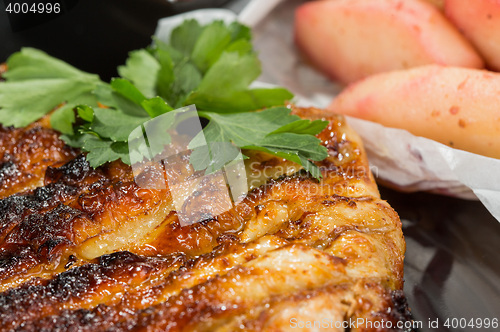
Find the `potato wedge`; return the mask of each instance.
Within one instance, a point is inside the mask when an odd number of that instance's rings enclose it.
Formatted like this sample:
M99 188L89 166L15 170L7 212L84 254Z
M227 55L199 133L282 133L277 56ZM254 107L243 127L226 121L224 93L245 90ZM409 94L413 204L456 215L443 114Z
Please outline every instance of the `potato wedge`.
M456 0L446 0L445 5L445 14L464 34L469 39L486 61L488 67L496 71L500 71L500 1L492 0L476 0L472 1Z
M417 68L375 75L348 87L334 99L329 107L332 111L380 123L386 126L405 129L416 135L426 137L456 148L500 159L500 74L481 70L431 65Z
M475 68L483 68L483 61L466 39L448 22L439 9L427 2L415 0L334 0L309 2L297 8L295 18L295 40L298 47L311 62L330 77L344 83L352 82L376 73L434 63Z

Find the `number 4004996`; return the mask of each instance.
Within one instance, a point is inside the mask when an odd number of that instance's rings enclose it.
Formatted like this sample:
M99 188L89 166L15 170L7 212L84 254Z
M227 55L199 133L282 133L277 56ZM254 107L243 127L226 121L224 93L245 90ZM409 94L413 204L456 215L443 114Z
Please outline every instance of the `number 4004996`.
M11 2L7 4L6 11L10 14L30 14L28 13L37 14L49 14L53 13L57 14L61 12L61 7L60 3L19 3L13 3Z

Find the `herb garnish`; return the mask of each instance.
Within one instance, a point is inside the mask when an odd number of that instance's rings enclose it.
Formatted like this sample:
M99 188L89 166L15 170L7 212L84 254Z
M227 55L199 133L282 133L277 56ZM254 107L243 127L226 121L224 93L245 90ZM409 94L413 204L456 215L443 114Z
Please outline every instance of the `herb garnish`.
M190 161L196 169L208 169L216 164L218 168L232 160L235 149L231 147L264 151L300 164L316 178L321 178L320 170L310 161L320 161L327 157L326 149L314 135L325 128L327 122L303 120L291 114L287 107L278 107L294 96L285 88L249 88L250 84L262 73L260 63L252 47L250 29L238 23L227 25L219 21L203 26L194 20L187 20L173 30L169 44L156 40L153 46L131 52L125 65L118 67L120 77L106 84L96 75L83 72L36 49L24 48L7 59L8 71L4 74L5 82L0 82L0 121L3 125L21 127L37 120L57 107L50 117L52 127L62 133L62 138L68 145L79 148L88 153L86 157L92 167L97 167L107 162L119 159L130 165L128 138L133 129L153 118L183 106L195 104L200 116L210 121L203 131L208 147L215 143L224 143L227 149L219 150L216 163L205 160L194 138L190 145L194 149Z

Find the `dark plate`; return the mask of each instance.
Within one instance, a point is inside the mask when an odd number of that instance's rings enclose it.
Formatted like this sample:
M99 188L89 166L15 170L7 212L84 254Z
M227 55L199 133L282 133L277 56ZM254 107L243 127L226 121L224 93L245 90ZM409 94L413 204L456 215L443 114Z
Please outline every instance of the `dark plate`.
M405 271L405 290L416 321L421 322L421 331L481 331L486 329L467 327L445 328L446 319L456 319L500 318L500 225L480 203L422 193L403 194L381 187L382 197L388 200L401 217L407 244ZM116 75L115 67L123 63L130 50L144 47L149 44L158 19L191 9L219 5L227 0L199 0L170 2L166 0L66 0L61 2L66 5L64 14L54 17L38 18L31 23L25 19L18 20L15 32L0 3L0 62L5 61L8 56L23 46L33 46L44 50L86 71L97 73L105 80ZM245 0L237 0L230 3L235 8L241 8ZM437 329L428 325L439 320Z
M487 329L462 325L476 319L500 319L500 224L484 207L480 202L468 201L424 193L404 194L381 187L382 197L387 200L399 214L402 221L407 247L405 262L405 292L415 320L422 323L421 331L483 331ZM430 322L438 321L437 328L430 327ZM452 326L444 326L447 320Z

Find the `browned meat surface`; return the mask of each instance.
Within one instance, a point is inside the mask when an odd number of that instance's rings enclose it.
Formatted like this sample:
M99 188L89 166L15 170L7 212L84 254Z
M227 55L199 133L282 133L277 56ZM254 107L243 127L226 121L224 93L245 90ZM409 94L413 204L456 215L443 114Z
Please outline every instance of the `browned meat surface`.
M343 118L314 109L293 109L301 117L327 119L331 124L318 136L329 151L329 157L318 165L322 167L323 180L318 182L304 174L292 163L261 153L249 152L247 174L251 190L244 199L229 211L188 226L181 227L168 190L143 189L136 185L128 166L115 162L95 170L89 167L83 156L65 155L63 146L54 135L52 161L36 168L43 185L34 189L21 186L12 189L0 203L0 324L1 330L38 331L142 331L294 331L293 322L324 320L346 322L363 318L365 323L351 327L350 331L370 331L369 322L384 321L398 322L410 319L402 296L404 244L399 218L392 208L380 198L359 138L345 123ZM152 167L143 169L142 177L155 182L163 178L162 171ZM25 153L24 160L42 158L43 150L32 149ZM20 136L27 134L30 129L18 129ZM199 204L212 204L201 197Z
M34 189L43 185L45 171L48 166L60 166L72 159L77 155L77 151L65 145L65 143L58 138L58 134L54 131L46 127L45 120L33 124L26 128L20 129L0 126L0 199L18 192Z

